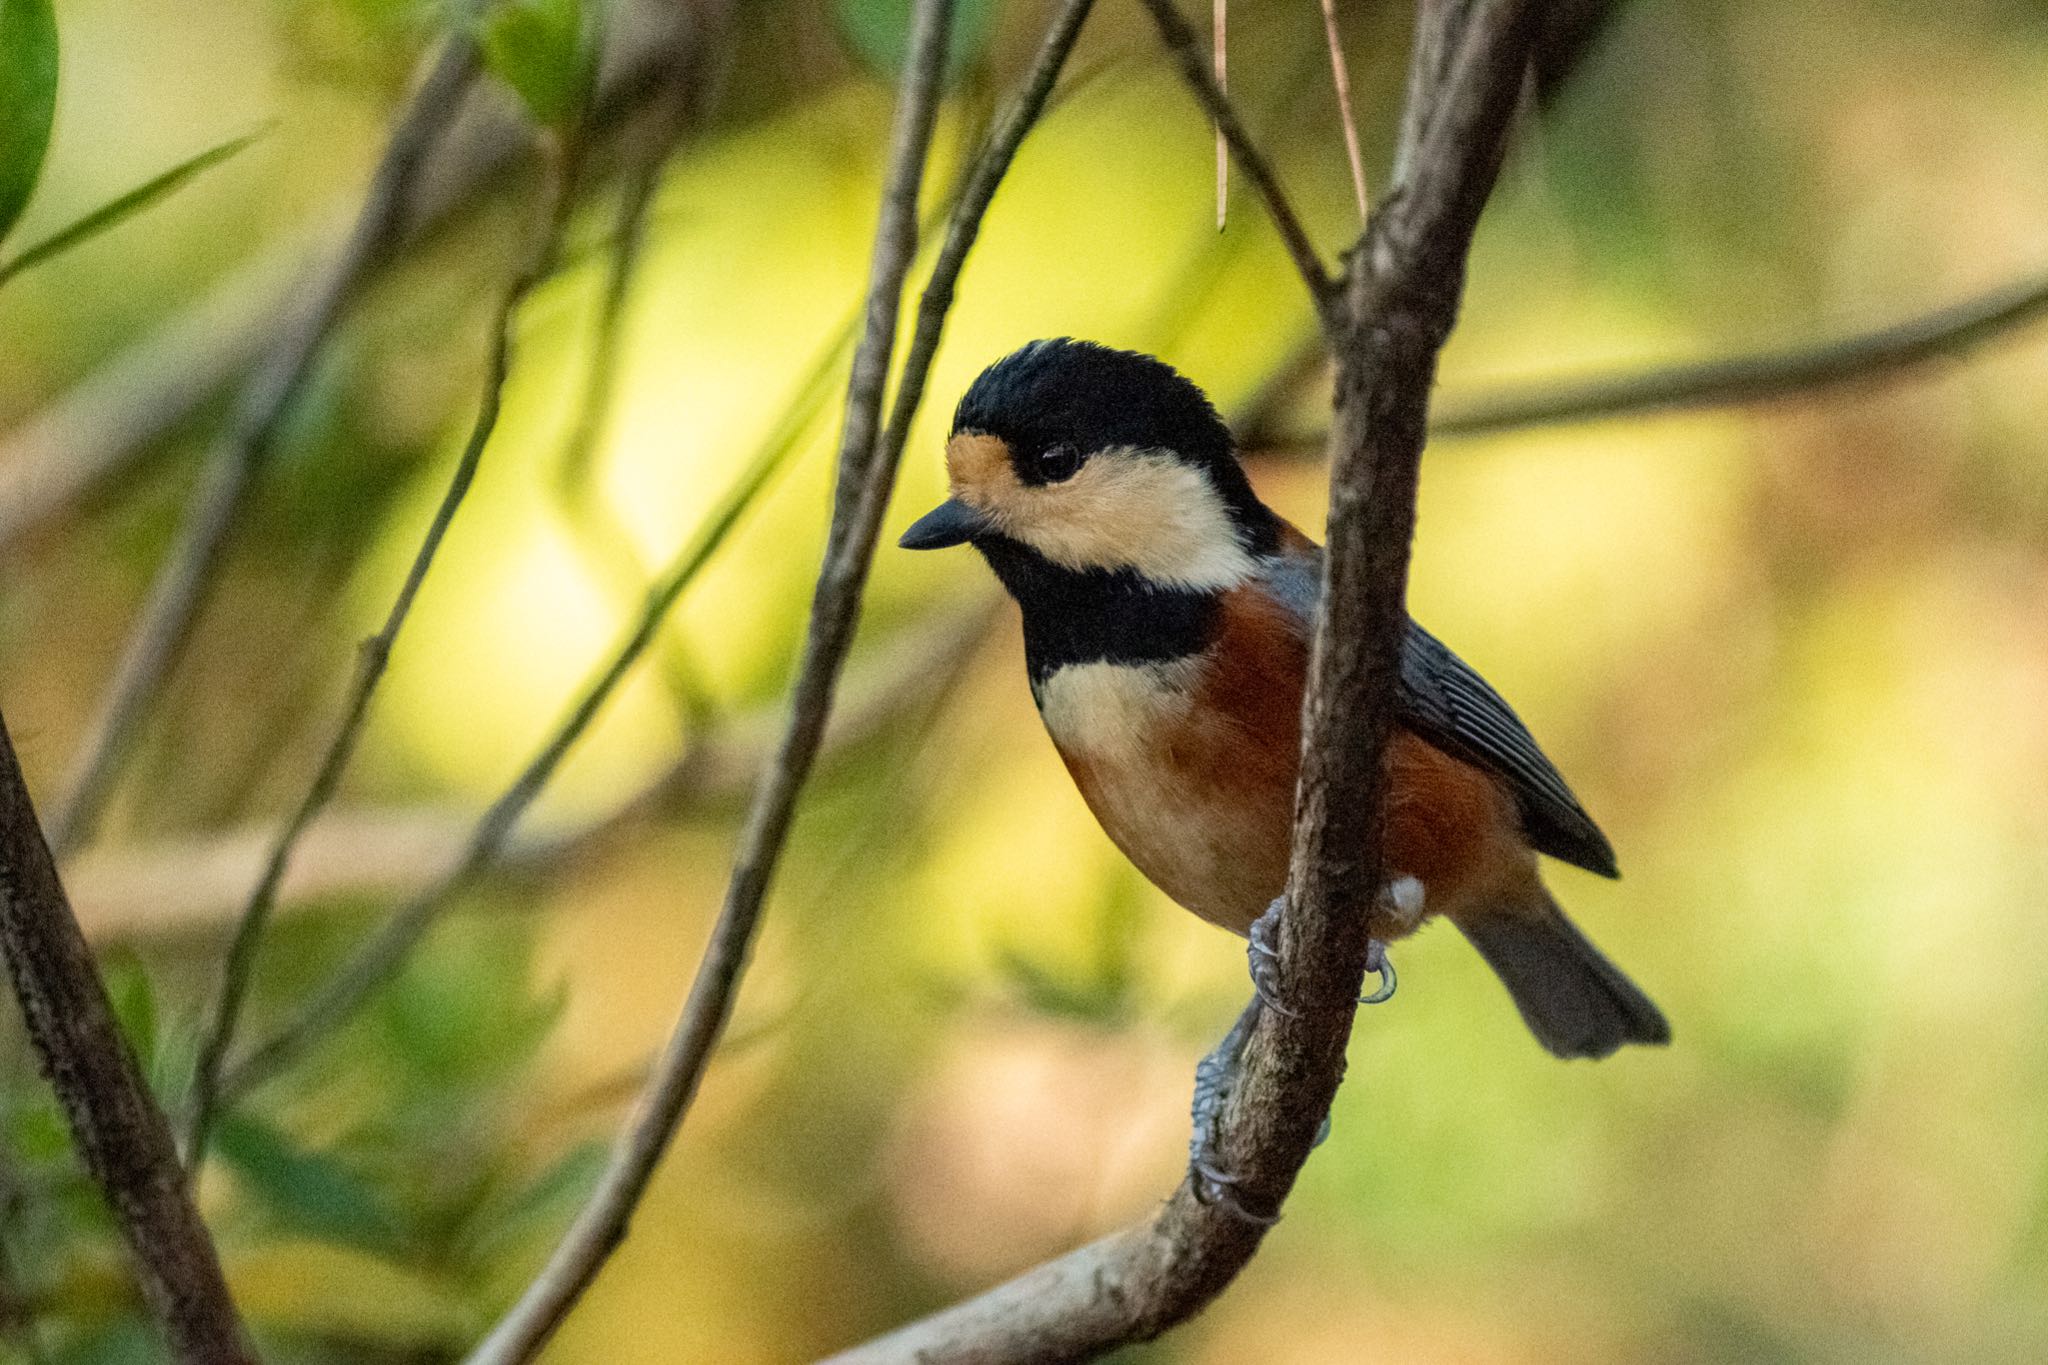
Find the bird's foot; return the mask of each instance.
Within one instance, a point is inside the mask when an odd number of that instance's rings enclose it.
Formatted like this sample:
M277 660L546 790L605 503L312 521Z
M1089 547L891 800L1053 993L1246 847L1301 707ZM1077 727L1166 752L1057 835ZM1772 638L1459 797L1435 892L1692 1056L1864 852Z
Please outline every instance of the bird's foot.
M1279 997L1281 985L1277 936L1281 915L1285 900L1284 896L1275 898L1267 908L1250 926L1247 936L1247 952L1250 974L1258 1001L1282 1015L1295 1017L1299 1012L1283 1004Z
M1245 1048L1263 1005L1261 997L1255 997L1221 1041L1197 1066L1191 1115L1192 1123L1189 1163L1190 1186L1198 1202L1216 1207L1244 1221L1266 1227L1278 1222L1278 1211L1260 1211L1247 1206L1240 1194L1242 1180L1223 1165L1218 1147L1218 1126L1225 1106L1236 1085Z
M1285 1016L1296 1017L1300 1012L1282 1002L1277 935L1284 899L1277 897L1251 925L1247 935L1247 952L1250 974L1259 1002ZM1398 877L1381 890L1381 911L1397 919L1405 927L1411 927L1420 917L1423 905L1423 885L1411 876ZM1360 1005L1380 1004L1392 998L1397 988L1397 977L1383 941L1374 938L1368 947L1367 970L1380 976L1380 986L1358 1000Z

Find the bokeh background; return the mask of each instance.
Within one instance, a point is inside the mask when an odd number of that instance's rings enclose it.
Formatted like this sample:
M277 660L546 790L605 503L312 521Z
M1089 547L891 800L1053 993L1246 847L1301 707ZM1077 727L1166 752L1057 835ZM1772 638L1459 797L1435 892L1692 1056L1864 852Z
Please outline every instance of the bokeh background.
M1436 442L1426 461L1412 606L1512 698L1616 842L1625 881L1552 870L1559 897L1671 1014L1675 1045L1583 1066L1547 1059L1462 940L1441 930L1402 948L1399 998L1361 1016L1332 1131L1262 1255L1213 1311L1127 1360L1191 1362L2028 1362L2048 1353L2048 337L2022 330L1957 360L1809 397ZM773 0L736 7L713 94L661 175L626 313L615 402L587 470L563 455L589 374L625 150L606 150L564 263L526 306L505 420L400 648L340 803L309 844L262 962L253 1025L273 1025L404 892L422 884L550 730L638 608L639 595L787 424L802 433L674 615L660 647L551 786L505 869L466 893L396 982L290 1076L236 1110L201 1187L239 1297L278 1360L450 1360L507 1304L571 1213L675 1012L715 911L746 786L791 667L823 535L841 372L809 398L805 378L836 354L865 276L901 8L887 0ZM1092 824L1032 713L1014 617L974 558L881 553L849 680L851 716L806 800L730 1039L625 1246L549 1360L791 1362L855 1342L1146 1212L1179 1175L1191 1069L1245 995L1242 949L1144 885ZM1445 398L1844 335L2039 273L2048 262L2048 10L2034 0L1627 0L1560 66L1481 229L1464 321L1444 361ZM205 145L269 122L258 144L120 231L9 287L0 308L0 545L0 700L39 796L53 800L242 373L265 312L351 209L441 12L402 0L67 0L60 128L26 240ZM360 639L380 622L475 410L488 308L511 270L532 178L518 156L378 276L299 402L106 827L66 870L131 1032L172 1105L255 853L308 780ZM940 497L944 419L977 369L1030 337L1069 333L1160 353L1260 430L1253 480L1290 517L1320 526L1322 374L1300 357L1312 323L1282 251L1249 198L1215 231L1210 136L1134 4L1101 0L1057 107L1024 151L968 268L888 528ZM0 1025L0 1224L14 1359L147 1361L154 1347L9 1010ZM1327 249L1358 228L1315 6L1237 0L1232 86ZM1048 9L1036 0L969 0L934 179L944 183L1029 54ZM1375 183L1391 140L1407 7L1353 0L1339 5ZM170 377L199 390L174 412L90 406Z

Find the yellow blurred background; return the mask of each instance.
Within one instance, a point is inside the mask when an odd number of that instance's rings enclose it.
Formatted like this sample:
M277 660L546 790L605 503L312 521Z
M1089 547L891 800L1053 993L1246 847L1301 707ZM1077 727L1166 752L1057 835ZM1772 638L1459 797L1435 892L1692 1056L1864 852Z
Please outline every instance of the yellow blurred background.
M1510 697L1615 841L1624 881L1550 870L1559 898L1671 1015L1673 1047L1566 1066L1541 1054L1478 959L1445 930L1402 946L1399 997L1361 1015L1332 1129L1262 1255L1214 1309L1131 1362L2018 1362L2048 1359L2048 353L2037 331L1998 344L1909 374L1761 405L1439 440L1426 458L1412 609ZM1030 706L1015 618L975 559L881 552L848 685L871 721L830 752L798 823L730 1039L626 1244L549 1361L798 1361L856 1342L1146 1212L1179 1177L1192 1069L1246 994L1242 945L1175 909L1124 864L1074 793ZM662 178L590 497L564 498L557 469L586 375L606 265L610 189L578 216L569 261L526 306L504 421L392 664L316 885L293 897L264 958L254 1031L275 1023L515 775L639 609L640 582L701 526L837 342L863 287L892 91L842 38L860 4L782 0L738 9L718 101ZM1443 362L1446 397L1847 335L2036 274L2048 259L2048 9L2027 0L1701 0L1625 3L1530 120L1481 231L1463 322ZM722 892L744 786L736 777L559 863L538 858L468 894L396 985L288 1080L249 1101L270 1149L251 1138L202 1185L238 1295L276 1359L430 1361L458 1356L539 1264L676 1012ZM302 790L343 693L352 642L378 625L469 428L488 301L504 284L530 186L514 175L411 251L364 299L299 405L105 831L68 869L86 927L148 1009L159 1078L179 1075L238 899L233 873ZM395 0L65 0L64 103L30 238L201 146L275 119L259 144L127 228L12 286L0 301L0 497L21 496L25 431L192 305L306 239L358 196L435 11ZM888 524L892 534L941 495L940 444L956 395L985 363L1031 337L1068 333L1161 354L1239 414L1293 358L1312 323L1284 254L1248 196L1214 230L1210 133L1160 57L1139 6L1102 0L1061 101L1026 147L968 267ZM662 646L579 748L530 823L543 836L603 817L708 733L757 736L788 678L824 536L837 391L675 613ZM53 799L226 405L209 398L83 496L0 545L0 699L39 796ZM111 1244L76 1189L9 1011L1 1229L54 1359L150 1359ZM1244 0L1233 8L1232 87L1328 251L1358 229L1315 8ZM994 2L939 130L941 184L1029 55L1047 8ZM1321 377L1288 388L1279 442L1247 453L1260 492L1304 527L1321 525ZM1384 164L1405 48L1404 5L1340 5L1373 166Z

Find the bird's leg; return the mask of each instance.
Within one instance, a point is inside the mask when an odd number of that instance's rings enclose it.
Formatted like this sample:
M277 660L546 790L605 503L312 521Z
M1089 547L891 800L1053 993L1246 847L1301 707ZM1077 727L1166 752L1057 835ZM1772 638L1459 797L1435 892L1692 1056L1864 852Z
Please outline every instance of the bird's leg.
M1224 1107L1236 1085L1245 1049L1265 1002L1256 994L1221 1041L1197 1066L1191 1114L1192 1126L1189 1163L1191 1188L1199 1202L1222 1209L1246 1221L1266 1226L1278 1221L1278 1212L1262 1213L1247 1208L1238 1197L1239 1178L1221 1165L1217 1149L1218 1127Z

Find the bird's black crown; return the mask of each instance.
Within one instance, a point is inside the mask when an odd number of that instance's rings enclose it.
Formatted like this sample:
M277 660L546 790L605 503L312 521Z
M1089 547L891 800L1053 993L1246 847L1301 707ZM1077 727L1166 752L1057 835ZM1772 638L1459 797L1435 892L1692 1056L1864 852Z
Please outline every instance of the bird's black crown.
M1233 506L1251 494L1238 465L1231 433L1202 390L1167 364L1151 356L1070 338L1036 340L989 366L966 391L956 410L952 431L992 434L1004 440L1024 482L1040 482L1038 454L1053 446L1068 444L1084 455L1117 446L1165 450L1206 471Z

